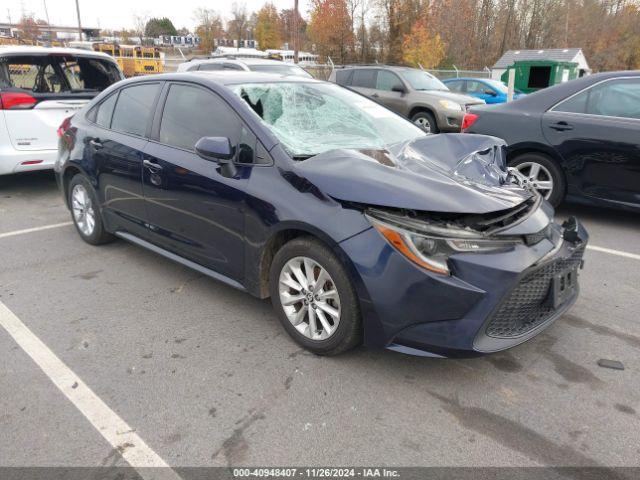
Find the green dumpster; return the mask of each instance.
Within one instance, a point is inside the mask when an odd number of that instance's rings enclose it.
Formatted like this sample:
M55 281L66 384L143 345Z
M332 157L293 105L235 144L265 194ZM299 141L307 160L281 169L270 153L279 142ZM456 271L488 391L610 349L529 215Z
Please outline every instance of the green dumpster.
M578 77L578 64L574 62L564 62L548 60L524 60L515 62L500 76L503 82L508 83L509 73L510 69L515 69L515 89L526 93L530 93L550 86L568 81Z

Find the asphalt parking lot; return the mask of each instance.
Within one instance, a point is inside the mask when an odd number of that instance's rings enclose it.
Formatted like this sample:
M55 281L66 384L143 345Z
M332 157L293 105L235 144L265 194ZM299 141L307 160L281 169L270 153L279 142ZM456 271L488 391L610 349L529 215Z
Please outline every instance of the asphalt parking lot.
M268 301L258 300L121 240L100 248L84 244L73 228L51 173L0 177L0 301L85 385L161 459L171 466L283 465L478 466L640 466L638 431L640 403L640 215L573 206L560 208L557 216L578 215L591 233L590 245L612 251L588 249L581 279L582 294L574 308L539 337L508 352L479 359L441 361L361 348L339 357L324 358L305 353L284 333ZM81 466L124 465L130 442L110 443L4 328L0 328L0 462L2 466ZM623 362L624 371L601 368L596 361L604 358Z

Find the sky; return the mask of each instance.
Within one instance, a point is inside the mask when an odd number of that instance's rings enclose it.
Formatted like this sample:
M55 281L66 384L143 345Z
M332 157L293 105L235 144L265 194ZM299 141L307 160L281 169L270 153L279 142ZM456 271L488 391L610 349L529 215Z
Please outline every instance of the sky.
M156 17L169 17L177 28L185 27L191 30L195 25L192 12L198 7L203 6L218 11L225 19L229 19L233 0L223 1L217 0L79 0L81 17L83 27L110 29L133 28L134 24L133 17L137 15ZM50 23L55 25L70 26L77 26L75 0L4 0L0 12L1 21L8 21L9 14L13 23L18 22L24 9L27 14L33 14L38 19L46 20L44 4L46 4ZM240 0L239 3L245 3L249 12L258 10L267 0ZM293 8L294 0L271 0L278 9ZM309 0L299 0L299 11L304 17L308 17Z

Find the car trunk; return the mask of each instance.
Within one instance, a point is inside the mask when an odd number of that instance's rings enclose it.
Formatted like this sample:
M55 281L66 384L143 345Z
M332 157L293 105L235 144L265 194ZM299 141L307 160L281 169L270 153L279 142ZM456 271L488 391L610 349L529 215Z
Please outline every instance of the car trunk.
M88 55L23 55L3 55L0 59L0 111L3 116L12 145L16 150L55 150L57 146L57 129L65 118L72 115L103 90L123 77L115 64L111 60Z

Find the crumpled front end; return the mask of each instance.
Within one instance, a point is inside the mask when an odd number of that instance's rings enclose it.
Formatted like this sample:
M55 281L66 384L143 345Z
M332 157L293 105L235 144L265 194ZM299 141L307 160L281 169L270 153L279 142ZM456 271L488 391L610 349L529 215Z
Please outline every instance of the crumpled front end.
M365 319L365 344L374 347L384 347L412 354L447 357L473 356L507 349L533 338L569 309L578 296L577 278L589 235L575 218L560 225L553 222L553 208L541 199L528 211L505 220L495 215L486 218L485 237L505 242L504 246L484 250L479 240L465 241L469 251L451 250L444 260L446 270L438 271L430 268L431 264L419 265L375 227L341 243L343 249L351 259L366 291L361 290L362 308ZM475 221L473 230L481 224L482 217L465 217L464 222ZM474 251L473 242L479 245Z

